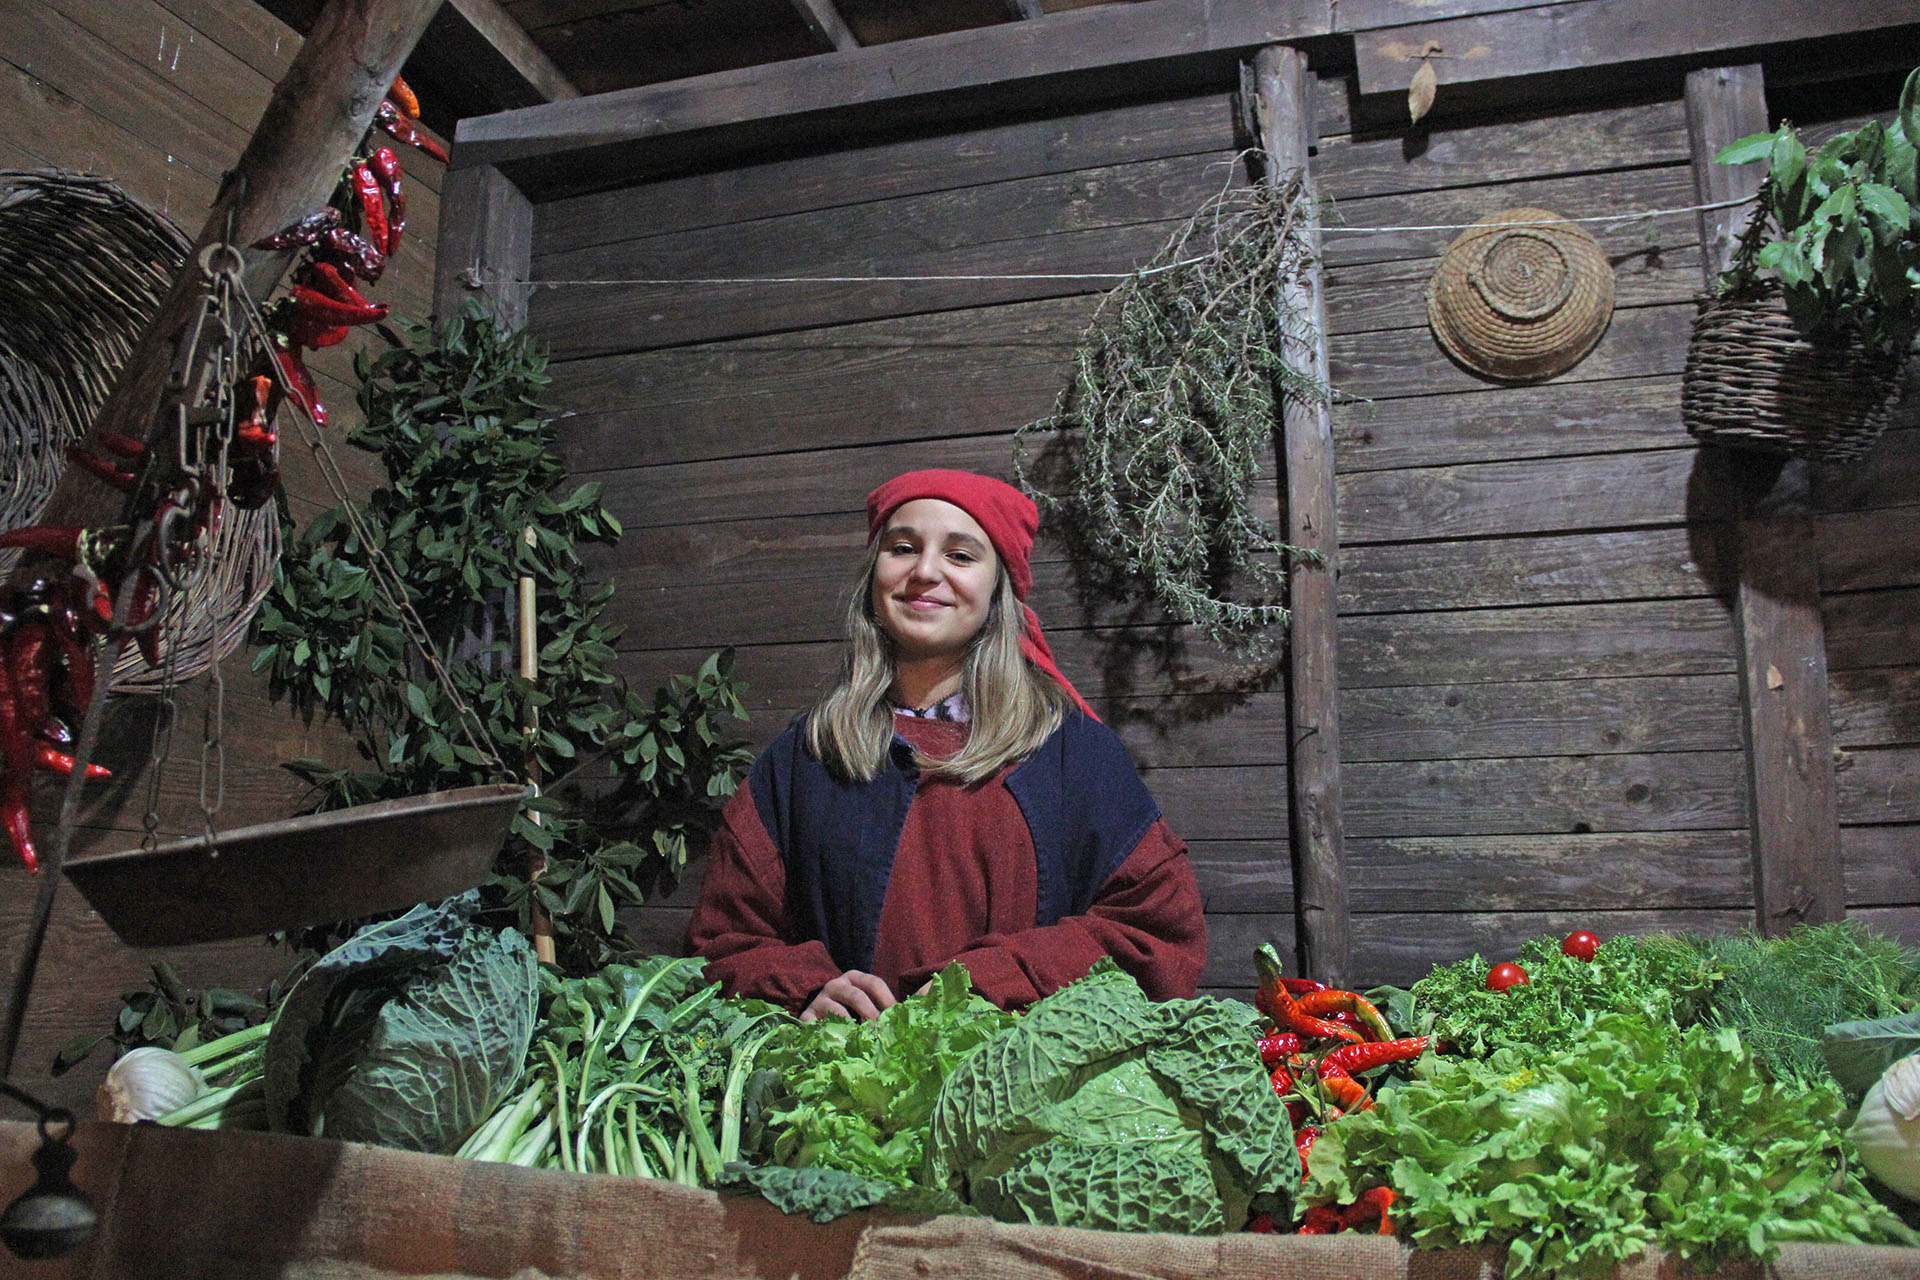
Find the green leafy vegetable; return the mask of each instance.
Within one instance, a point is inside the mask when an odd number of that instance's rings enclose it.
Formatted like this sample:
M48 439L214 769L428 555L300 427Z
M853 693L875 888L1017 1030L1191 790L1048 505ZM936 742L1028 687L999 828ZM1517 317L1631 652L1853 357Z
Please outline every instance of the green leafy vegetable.
M1920 1244L1920 1237L1876 1201L1851 1171L1836 1123L1842 1102L1832 1086L1809 1088L1769 1082L1732 1029L1678 1028L1639 1017L1609 1014L1596 1020L1576 1046L1558 1053L1501 1049L1487 1059L1425 1057L1409 1083L1383 1093L1374 1109L1348 1115L1322 1133L1310 1156L1305 1199L1346 1204L1370 1187L1386 1183L1401 1196L1395 1217L1420 1248L1506 1242L1508 1278L1599 1274L1652 1245L1678 1254L1698 1266L1738 1257L1771 1258L1784 1241Z
M1888 1018L1845 1022L1826 1027L1821 1046L1827 1067L1851 1103L1860 1099L1894 1062L1920 1051L1920 1010Z
M1239 1229L1253 1210L1287 1215L1299 1173L1287 1113L1270 1086L1253 1043L1261 1022L1250 1006L1207 998L1154 1003L1110 960L1102 960L1086 978L1037 1003L1011 1030L966 1056L943 1087L932 1115L928 1170L931 1186L947 1188L994 1218L1116 1230L1209 1233Z
M715 1186L740 1152L747 1121L745 1096L755 1059L780 1011L763 1001L721 999L718 983L705 983L702 960L647 957L631 965L613 965L581 979L565 979L544 971L545 1011L532 1052L528 1083L519 1094L500 1105L457 1154L468 1157L540 1167L664 1178L692 1186Z
M1686 948L1625 936L1602 942L1588 961L1563 954L1561 939L1543 936L1524 945L1518 958L1530 981L1497 992L1486 989L1487 961L1478 955L1435 970L1411 987L1409 1002L1391 1001L1392 1012L1412 1033L1433 1034L1450 1045L1453 1052L1482 1056L1504 1047L1560 1048L1604 1013L1632 1013L1655 1021L1682 1022L1691 1020L1712 979L1703 956Z
M1722 937L1653 939L1648 944L1696 956L1719 977L1700 1016L1707 1024L1735 1027L1762 1066L1779 1077L1813 1084L1832 1080L1821 1047L1826 1028L1832 1024L1893 1016L1913 1009L1920 994L1920 954L1849 921L1797 928L1779 938L1762 938L1751 932Z
M530 944L514 930L497 932L472 923L478 896L470 893L436 906L423 904L396 919L365 928L315 963L289 993L268 1037L264 1063L264 1095L272 1128L428 1152L448 1152L457 1147L512 1089L525 1062L536 1016L537 967Z
M835 1168L902 1187L919 1182L923 1170L927 1125L943 1082L968 1052L1012 1026L1015 1018L972 992L965 966L953 964L941 973L925 993L900 1001L869 1023L839 1017L783 1025L770 1042L759 1061L782 1082L769 1098L765 1147L780 1166Z

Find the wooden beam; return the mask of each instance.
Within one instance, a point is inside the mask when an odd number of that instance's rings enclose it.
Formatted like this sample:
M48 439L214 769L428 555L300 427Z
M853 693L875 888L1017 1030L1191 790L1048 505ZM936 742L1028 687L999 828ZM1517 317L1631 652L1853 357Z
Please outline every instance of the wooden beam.
M1671 0L1585 0L1359 32L1354 40L1359 91L1362 95L1405 92L1415 61L1431 42L1444 54L1432 60L1444 93L1447 85L1594 69L1603 66L1677 59L1698 65L1712 53L1917 25L1914 6L1882 0L1776 0L1763 4L1675 3Z
M1703 450L1697 473L1709 483L1731 487L1741 515L1729 528L1738 575L1735 591L1735 632L1739 649L1756 925L1763 934L1778 934L1797 924L1833 921L1845 914L1818 561L1810 501L1812 464ZM1703 204L1753 195L1765 171L1765 163L1732 167L1712 163L1713 154L1733 140L1768 129L1763 74L1758 64L1693 70L1686 78L1685 94L1697 192ZM1708 289L1729 261L1734 234L1745 221L1746 209L1701 210L1703 272Z
M438 21L463 23L502 69L548 103L581 97L578 89L497 0L447 0ZM439 43L440 33L430 27L426 41L429 52ZM466 70L473 71L470 59Z
M467 298L479 297L504 324L514 328L525 326L528 308L528 289L519 283L529 278L533 222L532 206L525 195L494 166L449 171L443 184L435 267L434 313L442 321L462 312Z
M1157 0L1127 7L1098 7L1050 15L1045 23L1012 22L822 56L733 70L463 120L458 127L455 165L496 164L537 202L562 194L631 182L696 163L707 167L731 152L767 152L818 138L846 139L923 119L945 123L991 113L1014 114L1055 104L1231 84L1240 58L1265 45L1328 33L1328 0L1277 0L1256 5L1221 5L1208 0Z
M791 0L794 8L811 32L833 50L842 52L859 48L861 43L848 26L832 0Z
M1324 402L1303 403L1291 398L1284 403L1282 428L1288 541L1319 558L1295 557L1289 567L1289 632L1288 728L1291 837L1301 972L1343 986L1349 969L1349 917L1344 864L1336 641L1338 552L1330 407ZM1314 79L1304 52L1283 45L1260 49L1253 60L1253 113L1258 143L1267 156L1267 181L1283 180L1297 170L1307 182L1307 208L1314 207L1308 156L1316 138L1311 98ZM1311 321L1311 343L1288 342L1288 365L1323 387L1329 380L1317 217L1310 214L1307 229L1315 264L1304 277L1284 284L1285 301Z

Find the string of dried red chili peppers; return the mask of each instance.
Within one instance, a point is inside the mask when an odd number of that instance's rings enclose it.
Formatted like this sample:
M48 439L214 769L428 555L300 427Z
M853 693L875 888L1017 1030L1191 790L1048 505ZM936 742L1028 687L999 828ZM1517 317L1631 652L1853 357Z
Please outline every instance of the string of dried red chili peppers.
M192 390L175 405L178 456L151 457L148 443L108 432L97 442L111 457L74 446L67 453L73 465L129 496L137 511L149 474L171 483L133 523L96 528L36 524L0 533L0 549L23 547L69 564L66 576L37 578L0 596L0 825L28 871L39 870L29 808L35 771L72 775L74 734L92 701L98 648L134 643L149 666L162 666L162 626L168 599L205 554L226 503L244 511L270 502L278 484L278 439L273 420L284 402L322 427L327 414L300 351L335 345L354 327L386 319L388 308L365 297L359 284L376 282L400 244L407 215L400 163L392 147L373 145L373 129L347 168L340 199L256 243L255 249L304 251L288 294L266 317L270 336L249 370L222 360L210 387L200 340L206 329L229 343L243 340L233 323L239 255L216 265L206 253L199 262L210 278L209 302L184 347L184 364L196 367ZM379 130L446 163L446 151L411 123L420 116L418 99L397 79L375 122ZM104 767L88 766L86 778L110 777Z

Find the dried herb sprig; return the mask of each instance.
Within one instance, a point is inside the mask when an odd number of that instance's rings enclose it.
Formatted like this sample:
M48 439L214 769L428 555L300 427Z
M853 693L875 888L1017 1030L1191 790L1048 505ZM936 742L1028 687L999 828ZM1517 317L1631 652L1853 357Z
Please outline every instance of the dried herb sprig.
M1242 658L1264 659L1274 651L1269 629L1288 621L1282 602L1288 556L1305 556L1255 510L1254 494L1286 398L1325 404L1330 388L1302 370L1317 338L1299 283L1312 263L1309 196L1298 172L1276 182L1225 186L1178 229L1156 256L1103 299L1076 354L1074 376L1052 416L1021 427L1015 437L1014 472L1081 557L1092 558L1123 593L1156 602L1172 619L1200 627L1214 643ZM1045 486L1034 483L1028 451L1035 436L1049 436Z

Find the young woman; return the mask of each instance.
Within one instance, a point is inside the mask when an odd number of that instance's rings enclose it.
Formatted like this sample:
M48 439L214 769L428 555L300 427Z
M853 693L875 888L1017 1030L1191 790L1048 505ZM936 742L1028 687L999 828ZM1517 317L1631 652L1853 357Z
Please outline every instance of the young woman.
M767 748L723 816L687 941L729 993L765 998L812 1016L873 1017L956 959L965 964L975 989L1003 1008L1023 1006L1084 975L1100 956L1110 955L1158 999L1192 995L1206 955L1201 901L1183 843L1169 830L1117 737L1101 724L1056 666L1026 599L1037 512L1031 500L1001 480L935 469L895 477L868 496L869 547L848 611L849 650L838 685Z

